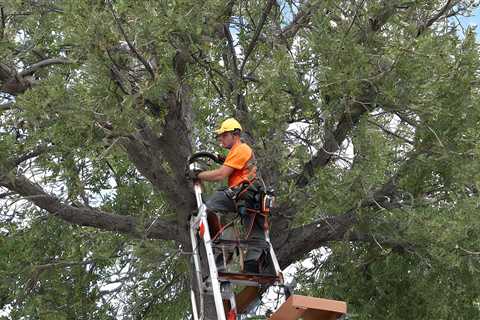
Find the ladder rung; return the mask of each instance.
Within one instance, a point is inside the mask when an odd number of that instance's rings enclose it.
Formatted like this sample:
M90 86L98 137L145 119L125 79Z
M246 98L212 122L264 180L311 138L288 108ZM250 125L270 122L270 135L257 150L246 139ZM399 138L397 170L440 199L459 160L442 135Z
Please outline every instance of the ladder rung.
M213 289L211 285L211 281L210 278L208 278L203 282L202 287L203 294L204 293L209 295L213 295ZM231 290L225 290L225 286L224 288L221 283L221 293L222 299L229 299L233 293ZM225 282L222 284L226 284L228 282Z
M233 283L240 283L254 285L270 285L281 280L278 276L270 274L245 273L230 272L219 272L219 281L229 281Z
M212 243L212 247L237 248L235 247L242 248L252 248L265 249L265 250L269 249L269 245L266 241L262 240L233 240L217 239Z

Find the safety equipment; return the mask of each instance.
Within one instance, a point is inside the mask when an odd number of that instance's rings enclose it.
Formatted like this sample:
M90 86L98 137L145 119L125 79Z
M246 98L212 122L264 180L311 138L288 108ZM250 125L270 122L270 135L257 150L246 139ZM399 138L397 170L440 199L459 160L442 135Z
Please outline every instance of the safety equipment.
M220 135L226 132L230 132L236 130L242 130L242 128L240 124L236 119L232 118L229 118L222 122L222 123L219 129L215 130L216 135Z
M220 164L223 164L225 162L226 158L226 156L217 153L216 156L217 160L216 162Z
M226 158L226 157L219 154L216 154L208 152L197 152L192 155L189 159L188 164L196 163L200 165L204 164L201 162L195 162L202 158L207 158L219 164L223 164ZM207 170L207 168L200 168L203 170Z
M187 169L185 173L186 178L189 180L197 180L198 178L198 174L204 170L196 169Z
M275 194L273 189L270 189L266 191L261 190L260 193L260 198L261 202L260 207L260 211L265 214L269 214L272 208L274 207L275 203Z

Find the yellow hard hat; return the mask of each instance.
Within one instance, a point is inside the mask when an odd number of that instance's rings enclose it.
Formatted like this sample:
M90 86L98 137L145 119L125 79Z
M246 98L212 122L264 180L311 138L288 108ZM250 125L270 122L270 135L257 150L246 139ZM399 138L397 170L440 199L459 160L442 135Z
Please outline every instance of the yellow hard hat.
M220 128L214 131L218 135L228 132L233 131L237 129L241 131L242 129L241 125L240 124L236 119L232 118L229 118L222 122L222 123Z

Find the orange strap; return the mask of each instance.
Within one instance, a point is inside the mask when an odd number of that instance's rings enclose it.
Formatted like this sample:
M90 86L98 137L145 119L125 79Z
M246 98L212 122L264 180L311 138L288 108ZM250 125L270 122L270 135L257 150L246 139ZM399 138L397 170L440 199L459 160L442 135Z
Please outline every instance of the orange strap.
M224 231L227 228L232 225L235 221L235 219L233 220L220 228L219 230L212 239L212 241L216 240Z
M238 195L238 196L235 198L240 199L241 195L243 195L247 190L248 192L248 188L252 185L255 180L255 178L251 179L253 180L246 181L248 182L248 186L243 189Z

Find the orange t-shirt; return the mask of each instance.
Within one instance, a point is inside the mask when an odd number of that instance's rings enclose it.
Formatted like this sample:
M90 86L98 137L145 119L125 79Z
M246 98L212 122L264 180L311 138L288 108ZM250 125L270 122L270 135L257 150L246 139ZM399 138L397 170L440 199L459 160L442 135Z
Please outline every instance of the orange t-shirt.
M252 149L248 145L244 143L238 143L231 148L223 164L230 167L234 169L233 173L229 176L228 181L228 186L231 187L237 186L243 182L248 182L255 178L256 174L256 167L254 163L254 157Z

